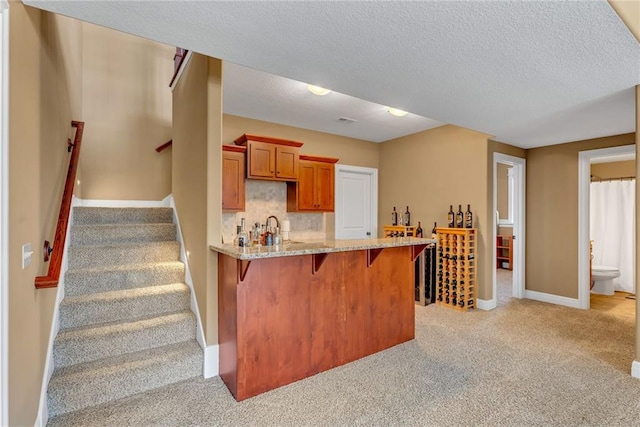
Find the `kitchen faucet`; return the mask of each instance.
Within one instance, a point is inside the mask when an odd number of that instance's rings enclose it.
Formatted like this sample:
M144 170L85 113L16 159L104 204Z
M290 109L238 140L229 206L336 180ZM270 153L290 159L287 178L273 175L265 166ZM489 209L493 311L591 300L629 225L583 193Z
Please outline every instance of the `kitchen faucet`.
M268 216L265 222L266 227L269 228L270 222L268 221L272 218L276 220L276 227L280 228L280 224L279 221L277 217L273 215L269 216Z

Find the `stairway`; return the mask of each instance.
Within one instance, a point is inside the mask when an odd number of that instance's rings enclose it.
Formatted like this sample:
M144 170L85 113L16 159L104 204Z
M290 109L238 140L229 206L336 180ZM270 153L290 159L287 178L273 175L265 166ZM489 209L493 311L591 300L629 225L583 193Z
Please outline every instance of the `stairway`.
M203 351L195 340L196 320L190 309L190 290L184 283L185 266L180 259L180 246L176 238L176 229L171 208L101 208L75 207L68 251L68 270L65 276L65 297L59 306L60 330L54 342L53 355L55 369L48 388L48 404L49 418L111 401L201 375L203 371Z

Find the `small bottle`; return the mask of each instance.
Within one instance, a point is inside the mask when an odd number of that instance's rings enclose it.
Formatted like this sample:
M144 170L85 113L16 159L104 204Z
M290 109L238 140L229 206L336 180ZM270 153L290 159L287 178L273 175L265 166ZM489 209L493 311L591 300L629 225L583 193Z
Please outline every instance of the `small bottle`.
M418 225L415 233L415 237L420 238L424 237L423 236L423 230L421 226L421 222L419 220Z
M392 225L394 226L398 225L398 216L395 205L393 208L392 215Z
M404 225L406 226L410 226L410 215L409 206L407 206L406 209L406 211L404 215Z
M450 209L448 213L448 228L454 228L455 224L455 213L454 213L452 205L450 205Z
M465 228L473 228L473 215L470 208L470 204L467 205L467 210L465 213Z
M457 214L456 212L456 228L463 228L464 222L464 215L460 204L459 207Z
M437 226L437 222L434 222L434 226L431 232L431 238L433 239L437 239L437 229L436 231Z
M240 247L244 247L249 246L249 239L248 234L245 228L245 218L241 218L241 222L240 231L238 235L238 246Z
M239 247L239 238L241 230L241 225L237 225L236 228L236 235L233 241L233 243L235 247Z

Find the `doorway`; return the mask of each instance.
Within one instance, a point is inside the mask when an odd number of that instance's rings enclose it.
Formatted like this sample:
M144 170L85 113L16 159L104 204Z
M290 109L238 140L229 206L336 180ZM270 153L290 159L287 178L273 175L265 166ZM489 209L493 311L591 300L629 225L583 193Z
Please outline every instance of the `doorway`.
M579 188L578 207L579 211L578 216L578 303L580 308L585 309L591 309L591 264L590 260L591 256L590 243L591 238L590 233L590 208L591 164L614 162L628 160L632 160L636 158L636 151L634 145L623 146L584 151L579 152L579 170L578 182ZM635 284L635 277L631 279Z
M377 217L378 169L337 164L335 170L335 239L364 239L377 237Z
M492 238L492 254L493 264L492 284L493 296L488 309L495 308L498 304L498 273L502 284L505 280L510 284L510 288L507 292L512 298L523 298L525 287L524 275L525 261L525 232L526 160L524 159L499 153L493 153L493 210L495 217ZM499 171L504 171L507 196L506 202L499 197L498 184ZM499 205L503 212L500 214Z

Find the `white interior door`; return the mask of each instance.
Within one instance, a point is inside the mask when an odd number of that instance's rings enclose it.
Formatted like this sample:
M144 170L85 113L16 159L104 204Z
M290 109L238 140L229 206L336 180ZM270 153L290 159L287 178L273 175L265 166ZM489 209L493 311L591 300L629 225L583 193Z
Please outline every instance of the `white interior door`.
M343 165L336 165L335 235L335 239L365 239L377 236L377 169Z

